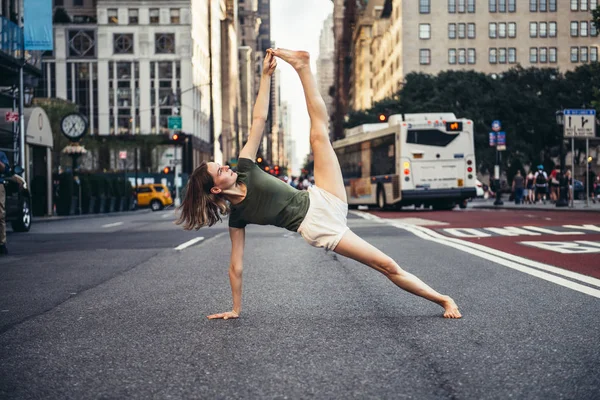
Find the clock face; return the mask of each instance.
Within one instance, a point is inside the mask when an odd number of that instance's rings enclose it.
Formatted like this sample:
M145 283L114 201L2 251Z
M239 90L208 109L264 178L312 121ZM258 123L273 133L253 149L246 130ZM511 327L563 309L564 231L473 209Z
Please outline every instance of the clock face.
M61 129L64 135L68 138L72 140L76 140L82 137L86 133L88 123L85 117L78 113L74 113L66 116L62 119L61 125Z

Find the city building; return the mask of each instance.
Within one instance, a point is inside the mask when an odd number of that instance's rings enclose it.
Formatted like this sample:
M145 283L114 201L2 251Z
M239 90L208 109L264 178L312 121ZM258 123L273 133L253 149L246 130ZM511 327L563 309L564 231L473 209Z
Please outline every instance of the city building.
M600 45L597 28L591 23L591 10L597 8L598 0L573 0L569 1L547 0L518 1L514 0L449 0L444 2L428 0L410 1L386 0L381 14L373 23L371 55L373 61L371 87L365 91L366 78L354 76L355 88L351 102L355 109L365 108L373 102L389 97L401 89L405 76L412 72L435 74L445 70L473 70L486 73L499 73L519 64L524 67L556 67L562 71L571 70L584 63L598 61L598 49ZM356 52L363 51L362 36L357 34L353 45ZM363 29L366 24L357 24L357 29ZM356 68L354 73L369 73Z
M333 14L332 14L324 21L320 36L319 45L319 55L316 62L317 65L316 72L320 93L322 94L324 100L328 111L328 115L333 115L334 109L334 101L331 89L335 83L335 63L334 59L335 55L335 50L333 18Z

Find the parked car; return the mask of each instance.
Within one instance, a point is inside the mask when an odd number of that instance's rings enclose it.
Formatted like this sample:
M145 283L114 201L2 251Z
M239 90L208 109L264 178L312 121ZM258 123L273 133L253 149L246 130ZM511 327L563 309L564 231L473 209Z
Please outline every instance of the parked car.
M27 232L30 230L32 221L31 196L25 181L20 175L13 175L14 179L20 181L21 185L11 179L5 179L4 186L5 186L6 200L5 204L6 214L5 222L10 222L14 232Z
M163 184L143 184L145 185L140 185L136 188L137 198L137 207L150 207L154 211L162 210L165 207L173 204L173 199L167 186Z

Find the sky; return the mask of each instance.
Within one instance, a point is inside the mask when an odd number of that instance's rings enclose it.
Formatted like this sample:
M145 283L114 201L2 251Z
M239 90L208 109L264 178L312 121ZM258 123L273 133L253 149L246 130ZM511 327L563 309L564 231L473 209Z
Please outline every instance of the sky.
M281 0L271 0L271 40L275 42L276 47L308 51L311 56L313 74L316 72L316 61L319 55L319 40L324 20L333 12L333 2L329 0L303 0L299 1ZM309 119L299 78L293 69L284 62L280 60L277 67L281 74L281 100L288 103L291 117L291 134L296 143L296 151L293 173L297 173L309 151Z

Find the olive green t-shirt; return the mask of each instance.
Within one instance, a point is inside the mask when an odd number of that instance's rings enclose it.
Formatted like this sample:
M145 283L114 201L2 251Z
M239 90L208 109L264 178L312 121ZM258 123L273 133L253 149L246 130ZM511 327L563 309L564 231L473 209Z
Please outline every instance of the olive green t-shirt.
M300 191L264 171L250 159L244 158L239 158L237 167L238 181L244 184L248 190L243 201L235 205L231 205L231 212L229 218L229 227L242 228L249 224L272 225L284 228L295 232L302 222L309 208L309 196L307 191Z

